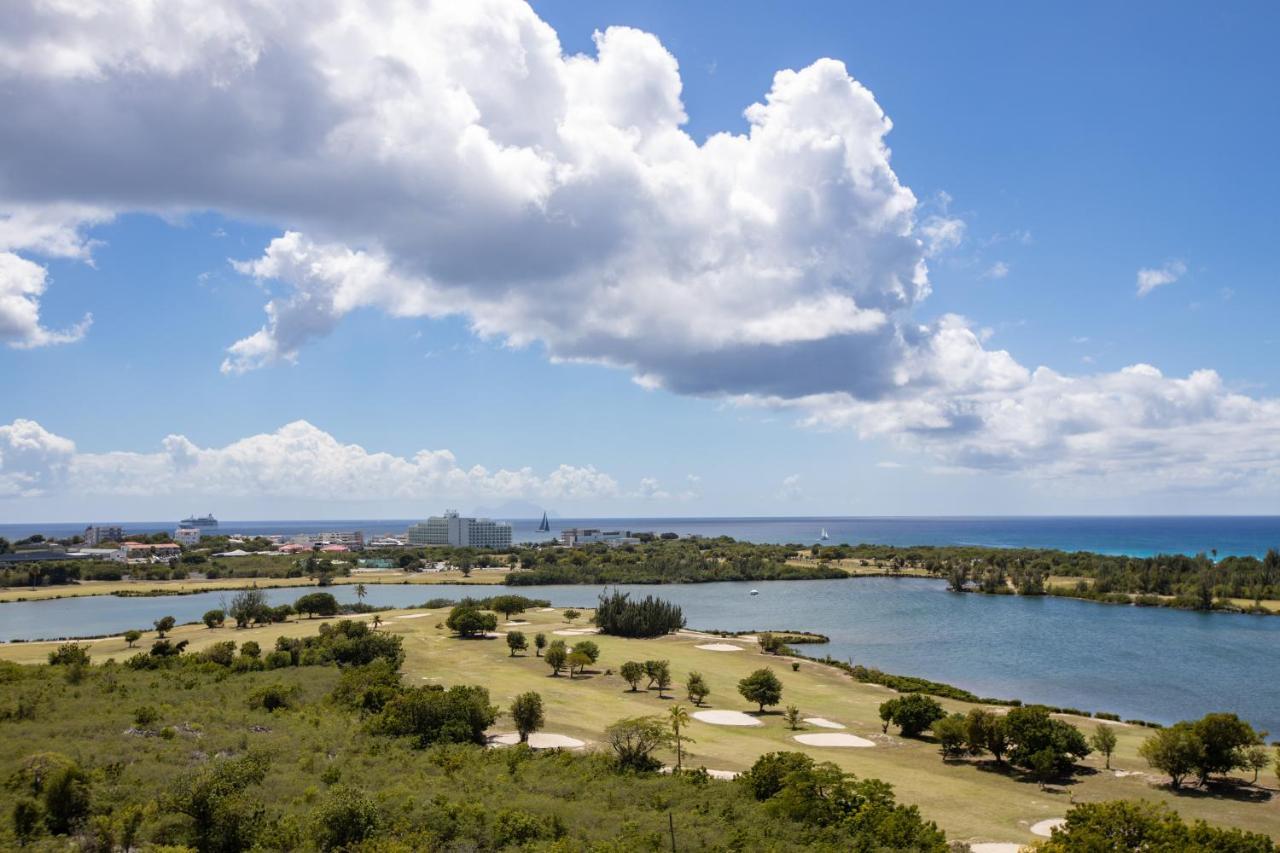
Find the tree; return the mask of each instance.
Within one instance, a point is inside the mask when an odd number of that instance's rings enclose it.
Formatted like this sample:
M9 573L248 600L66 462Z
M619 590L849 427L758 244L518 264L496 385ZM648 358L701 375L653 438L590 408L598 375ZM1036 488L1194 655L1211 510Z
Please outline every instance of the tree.
M936 720L932 725L932 732L939 742L940 750L945 758L958 758L964 754L967 748L968 726L967 716L955 713Z
M261 783L268 769L268 760L263 753L251 752L241 757L215 759L199 770L179 780L164 803L167 810L186 815L191 821L190 840L192 846L202 853L247 850L254 846L265 819L265 807L262 796L252 797L244 793L247 787Z
M519 631L508 631L506 635L506 642L510 651L510 656L515 656L517 652L522 652L527 650L528 644L527 640L523 632Z
M470 743L483 745L486 741L485 732L497 718L498 708L490 705L488 690L479 686L456 685L446 690L437 684L403 690L391 698L371 724L372 730L387 735L413 737L415 747L424 748L435 743Z
M354 591L359 603L362 604L367 594L367 587L362 583L358 583L355 587Z
M541 728L544 723L544 713L542 700L538 693L531 691L517 695L510 706L510 714L516 726L521 743L527 742L529 735Z
M234 595L227 609L227 615L235 621L237 628L245 628L254 623L270 621L270 608L265 591L254 587L248 587ZM333 608L325 615L331 615L337 612L336 600L333 600ZM331 595L318 593L314 596L322 596L333 599Z
M691 718L688 712L684 707L677 704L672 706L669 710L669 721L671 725L677 760L676 771L682 770L683 748L683 741L681 729L691 723Z
M769 654L777 654L783 645L782 641L776 636L769 632L762 632L757 637L757 641L762 653Z
M1071 771L1075 761L1088 755L1091 750L1083 734L1075 727L1063 721L1051 718L1048 710L1042 706L1012 708L1004 718L1010 743L1010 761L1016 766L1031 770L1035 774L1039 774L1039 769L1044 762L1043 753L1049 752L1053 757L1053 777L1065 775Z
M567 623L571 623L581 615L579 611L571 608L564 611L563 615Z
M1115 851L1119 853L1146 851L1161 853L1178 851L1248 853L1274 853L1276 846L1269 837L1240 830L1213 827L1201 820L1189 825L1166 805L1138 800L1116 800L1075 805L1066 815L1065 823L1037 849L1045 853L1075 853L1079 851Z
M784 719L790 730L795 731L800 727L801 717L801 713L797 706L793 705L789 705L785 708L784 715Z
M653 756L656 751L670 743L671 736L666 725L656 716L646 716L619 720L605 729L605 738L614 752L619 769L639 771L652 771L660 767L662 763Z
M630 692L637 692L639 682L645 677L645 672L643 664L635 661L627 661L622 664L620 671L621 676L630 686Z
M1254 772L1251 784L1256 785L1261 771L1266 769L1270 764L1270 756L1265 746L1255 745L1247 748L1244 755L1244 766Z
M596 610L595 621L602 633L621 637L643 638L661 636L678 630L686 624L680 607L651 595L640 601L631 601L629 595L615 590L612 594L601 593Z
M694 671L689 673L686 683L686 690L688 698L697 706L701 706L706 697L711 693L710 689L704 678L699 672Z
M758 705L759 713L763 713L766 706L775 706L781 701L782 691L782 684L770 668L763 668L756 671L738 682L738 692L747 700Z
M893 704L893 700L888 700L880 705L878 710L879 716L882 722L882 733L887 733L888 727L892 723L896 705Z
M595 664L599 657L599 647L595 642L588 640L583 640L574 644L572 648L572 652L579 652L585 655L588 659L588 663Z
M946 715L939 703L931 697L918 693L913 693L886 701L880 707L880 717L899 726L902 737L916 737Z
M1196 769L1202 784L1207 781L1210 775L1222 775L1246 765L1245 754L1248 747L1261 744L1262 740L1252 726L1232 713L1210 713L1194 723L1193 727L1203 746L1204 754L1200 765Z
M136 629L130 629L125 631L123 636L129 648L133 648L142 635L142 632Z
M372 618L372 624L375 630L382 624L382 619L381 614L375 613Z
M590 657L584 652L580 651L576 649L569 652L566 658L566 662L569 668L571 681L574 678L575 672L580 673L584 671L586 666L591 665Z
M203 623L210 629L221 627L225 623L226 613L221 609L212 609L205 612L202 618Z
M172 616L166 616L153 622L158 637L163 638L167 632L172 630L176 623L176 619Z
M494 597L490 603L492 609L509 620L512 615L523 613L527 609L529 600L523 596L515 595L503 595Z
M69 834L89 813L90 807L89 777L73 762L68 762L53 770L42 783L42 802L46 825L51 833L57 835Z
M459 604L452 609L446 621L447 627L462 637L473 637L495 630L497 626L496 614L483 612L468 604Z
M976 756L985 750L990 751L998 764L1003 764L1004 755L1008 748L1008 733L1004 717L985 709L975 708L970 711L966 718L965 740L968 751Z
M547 639L545 634L541 632L535 633L534 642L536 649L536 656L541 656L547 645Z
M789 751L767 753L759 757L749 770L742 774L741 778L751 791L756 800L763 801L770 799L782 790L785 780L794 773L807 770L815 765L815 761L804 753Z
M548 647L544 655L544 659L547 664L552 670L553 677L558 677L565 665L568 657L568 652L563 640L555 640Z
M313 619L315 615L326 616L336 615L338 611L338 604L336 598L331 593L315 592L300 596L293 605L295 610L300 614L304 613ZM235 616L235 604L233 600L232 615ZM241 620L236 615L238 625Z
M669 662L665 660L649 660L644 662L643 666L645 675L649 680L647 689L654 687L658 682L665 671L669 679Z
M1045 790L1047 782L1058 776L1059 756L1052 747L1046 747L1030 755L1024 763L1034 780L1038 782L1040 789Z
M1139 746L1139 754L1148 761L1149 765L1169 775L1172 789L1179 789L1184 779L1204 763L1204 746L1192 725L1184 721L1156 731Z
M659 698L665 698L664 693L671 687L672 681L672 677L669 665L666 661L661 661L655 672L654 685L657 686Z
M1117 744L1117 737L1112 727L1105 724L1099 724L1089 739L1090 744L1093 749L1103 755L1105 759L1105 768L1110 770L1110 759Z

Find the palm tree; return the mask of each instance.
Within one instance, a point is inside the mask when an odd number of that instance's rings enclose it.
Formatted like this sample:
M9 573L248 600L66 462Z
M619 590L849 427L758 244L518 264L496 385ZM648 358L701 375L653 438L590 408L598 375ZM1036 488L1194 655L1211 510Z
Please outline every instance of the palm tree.
M676 771L681 771L683 757L681 728L690 724L691 718L687 710L683 706L676 704L669 709L669 721L673 731L677 755Z
M379 627L382 622L381 614L375 613L372 619L373 626L375 630Z
M358 583L354 590L359 602L362 604L364 599L367 594L367 589L363 583Z

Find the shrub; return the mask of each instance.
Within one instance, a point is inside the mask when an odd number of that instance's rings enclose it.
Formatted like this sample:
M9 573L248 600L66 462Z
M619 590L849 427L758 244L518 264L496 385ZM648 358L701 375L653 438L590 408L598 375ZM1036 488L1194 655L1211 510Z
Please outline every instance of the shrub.
M762 801L770 799L782 789L784 780L793 772L810 769L814 764L814 760L806 754L792 751L770 752L760 756L748 771L739 778L750 790L756 799Z
M262 686L250 694L248 704L251 709L261 709L272 712L291 708L296 700L298 688L294 686L278 683Z
M615 759L620 769L638 771L652 771L661 767L661 763L653 754L671 742L672 735L667 725L657 716L645 716L620 720L605 729L605 738L614 752Z
M58 646L56 650L48 654L49 665L86 665L90 663L89 644L66 643Z
M1144 801L1108 801L1075 805L1067 814L1065 824L1054 831L1053 836L1038 849L1046 853L1070 853L1083 850L1134 851L1231 851L1238 853L1272 853L1277 847L1268 836L1231 829L1213 827L1201 820L1190 826L1167 806Z
M1010 744L1010 760L1014 765L1032 770L1041 781L1069 773L1075 761L1088 755L1090 749L1082 733L1073 726L1063 721L1052 719L1047 709L1041 706L1028 706L1012 709L1004 718Z
M312 838L322 851L351 849L376 832L380 819L376 805L363 791L347 785L334 785L312 816Z
M933 734L938 739L941 752L945 758L957 758L964 754L966 750L967 728L965 715L956 713L937 719L932 725Z
M447 627L462 637L473 637L495 630L497 626L496 614L483 612L472 606L465 604L460 604L452 609L446 621Z
M568 654L564 641L560 640L554 640L548 647L544 655L544 660L551 669L553 677L559 675L560 671L566 665Z
M370 725L375 732L388 735L411 737L417 747L422 748L438 742L485 744L484 732L497 718L497 708L489 704L489 693L485 688L474 686L454 686L446 690L438 684L406 689L390 699Z
M686 683L686 692L689 699L696 705L700 706L711 691L704 678L699 672L694 671L689 673Z
M220 627L225 623L226 615L225 611L218 609L211 609L203 614L202 619L203 623L210 629Z

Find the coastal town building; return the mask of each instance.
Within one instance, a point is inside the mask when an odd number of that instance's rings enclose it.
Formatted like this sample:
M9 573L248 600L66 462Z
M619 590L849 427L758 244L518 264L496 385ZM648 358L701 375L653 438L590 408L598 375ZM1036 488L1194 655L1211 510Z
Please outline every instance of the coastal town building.
M181 550L177 544L169 543L148 544L133 542L124 542L112 555L112 561L133 565L133 564L163 563L180 556Z
M109 526L89 525L85 530L82 536L85 546L94 547L106 542L121 542L126 538L121 526Z
M343 545L348 550L362 550L365 546L363 531L326 531L328 532L299 534L291 538L292 544L302 545L309 548L316 546L323 548L330 545Z
M69 551L63 546L54 543L42 542L35 546L29 547L20 547L8 553L0 554L0 564L35 562L50 560L88 559L89 555L76 551Z
M627 532L617 530L609 531L593 528L567 528L561 531L559 539L562 545L569 547L599 543L615 546L640 543L640 539L632 536Z
M408 532L409 544L414 546L431 545L448 545L456 547L509 548L512 542L512 528L509 523L497 522L484 518L461 517L456 510L448 510L442 517L430 517L425 521L411 525Z
M193 546L199 544L202 534L202 529L193 527L189 528L179 527L174 534L174 540L180 544L186 546Z

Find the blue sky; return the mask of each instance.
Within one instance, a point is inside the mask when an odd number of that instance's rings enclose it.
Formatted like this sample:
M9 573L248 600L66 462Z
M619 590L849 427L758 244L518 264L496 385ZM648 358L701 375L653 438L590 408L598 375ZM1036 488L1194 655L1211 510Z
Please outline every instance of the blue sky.
M542 256L517 247L525 233L551 253L594 255L590 227L560 244L547 222L494 224L483 196L444 212L436 189L408 190L428 164L322 190L309 200L296 186L272 199L263 178L205 186L199 175L216 176L217 144L179 124L156 129L130 112L100 130L52 110L0 136L0 217L53 209L48 218L76 237L78 249L56 251L0 227L0 252L46 270L38 302L40 330L67 330L89 312L93 325L75 342L44 342L26 315L7 324L10 346L0 348L0 516L8 520L148 519L209 508L223 517L415 516L459 506L527 500L570 515L1272 513L1279 509L1274 319L1280 302L1270 250L1280 173L1274 166L1277 12L1271 4L1163 5L1158 16L1137 5L534 3L566 54L596 59L594 32L625 25L657 38L612 42L636 77L669 82L660 48L678 63L679 98L691 144L749 131L748 105L763 101L780 69L804 69L829 56L843 64L891 120L891 161L873 163L914 195L912 240L926 243L931 222L963 235L921 252L930 293L891 305L840 277L815 284L821 294L854 292L859 311L881 311L908 339L889 354L815 345L809 338L750 340L739 359L705 342L708 329L745 326L753 319L735 304L692 301L709 321L663 344L670 319L622 307L570 334L540 308L483 335L472 329L514 281L544 305L589 292L528 274ZM69 102L149 74L162 126L165 90L186 104L250 94L299 53L279 59L263 48L248 67L219 65L223 42L174 45L174 65L138 70L101 45L125 52L161 42L153 21L87 22L94 38L74 40L94 72L0 66L0 78ZM382 259L404 285L334 319L304 316L315 295L277 265L268 273L231 265L266 258L286 230L319 235L307 262L340 245ZM503 126L536 119L535 81L509 84L512 114L494 118L481 90L508 78L474 69L448 70L481 107L475 123L499 136ZM803 233L776 250L783 261L843 252L847 243L889 254L899 235L836 222L810 246ZM282 310L301 331L296 352L273 330L268 351L221 370L229 346L264 327L264 303L308 295ZM351 487L352 477L377 483L390 463L339 449L357 444L366 451L411 460L421 450L450 450L454 462L430 474L388 474L386 490ZM220 102L209 107L211 127L230 125L225 143L267 162L282 148ZM385 196L396 221L462 222L439 246L421 234L335 211ZM631 258L596 269L642 305L650 270ZM632 117L671 108L600 74L604 103L635 107ZM1042 364L1065 377L1086 377L1088 396L1069 402L1029 377ZM120 142L152 129L176 153L174 171ZM644 242L608 218L635 200L611 183L598 210L623 234L619 246ZM226 450L300 420L314 428L298 441ZM961 355L931 345L944 340L942 317L962 315ZM267 481L255 454L302 453ZM777 319L811 292L787 291L760 311ZM933 360L889 394L871 380ZM1152 364L1163 374L1132 389L1120 370ZM1171 281L1138 295L1139 270L1167 271ZM1203 368L1218 382L1195 391L1171 384ZM325 119L304 101L289 121L304 129ZM52 41L75 36L72 22L37 22ZM484 251L443 262L449 244L474 240ZM814 122L859 102L857 92L839 94ZM476 257L511 255L512 267L486 273ZM413 95L425 112L442 104L425 83ZM253 3L226 3L251 34ZM166 449L165 436L185 436L184 463ZM396 22L369 20L370 45ZM1091 410L1041 423L1040 410ZM951 371L958 360L982 363L959 381ZM714 220L680 220L679 229L719 228ZM288 159L262 166L284 183ZM474 465L520 477L467 476ZM494 20L528 14L494 3ZM774 371L812 381L755 381ZM91 205L97 212L68 214L57 205ZM614 324L646 330L632 340Z

